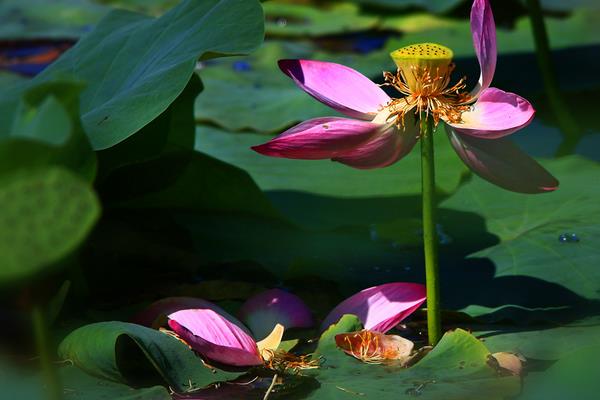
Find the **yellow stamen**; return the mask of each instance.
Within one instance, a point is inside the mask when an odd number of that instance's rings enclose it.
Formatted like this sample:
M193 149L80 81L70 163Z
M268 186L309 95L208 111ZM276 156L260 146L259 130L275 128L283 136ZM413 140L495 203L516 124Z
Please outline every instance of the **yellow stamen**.
M385 85L393 87L405 97L392 99L384 108L387 113L387 121L393 120L399 126L404 126L404 116L413 109L416 114L426 113L433 116L436 126L440 119L444 119L452 123L461 123L461 114L470 108L467 104L470 95L462 90L466 88L465 77L449 88L454 65L452 62L453 52L447 47L432 43L423 43L404 47L391 53L392 57L398 68L396 73L384 72Z

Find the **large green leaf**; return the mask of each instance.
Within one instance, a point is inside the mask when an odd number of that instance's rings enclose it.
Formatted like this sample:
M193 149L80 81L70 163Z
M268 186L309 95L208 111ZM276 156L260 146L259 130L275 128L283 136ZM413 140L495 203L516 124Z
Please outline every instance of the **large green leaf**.
M27 167L39 167L47 165L60 165L68 168L80 174L89 180L93 180L96 170L96 158L82 129L79 117L79 96L83 87L81 83L65 81L58 81L41 84L33 87L24 93L20 102L15 102L18 106L7 122L7 127L0 132L0 174Z
M226 61L221 59L198 72L205 86L204 95L197 97L195 111L197 120L213 122L229 130L238 130L247 129L269 133L279 132L295 122L325 115L340 115L298 89L278 68L276 60L286 58L311 58L312 47L279 42L273 42L264 44L258 51L247 57L241 57ZM232 112L235 112L235 118L231 118Z
M84 37L70 50L35 79L34 83L68 75L87 82L86 90L82 93L81 104L82 122L94 148L101 149L111 147L132 135L163 112L183 90L190 78L199 57L204 59L222 55L246 53L257 47L262 40L264 28L262 10L257 0L186 0L156 20L126 11L114 11L104 18L92 32ZM2 112L1 123L5 122L5 112L11 112L13 91L8 91L0 101Z
M194 102L202 87L199 78L193 75L184 90L166 110L136 134L110 148L97 152L99 161L99 176L98 181L105 186L111 184L103 181L112 173L120 168L134 165L152 160L171 151L191 150L194 146L195 136L195 125L193 113Z
M180 393L204 387L212 383L229 379L238 375L222 372L216 373L204 365L198 357L184 344L171 336L155 330L134 324L121 322L103 322L84 326L74 331L64 339L59 348L60 357L71 360L75 365L94 376L138 387L145 387L157 385L169 386Z
M517 194L499 189L476 177L441 205L461 211L476 212L485 218L487 230L498 237L499 242L471 254L470 259L487 259L493 263L492 274L495 280L520 280L522 287L519 297L523 300L529 299L549 307L568 306L573 297L598 300L600 291L600 272L594 262L600 255L600 204L597 200L599 193L598 177L600 173L600 164L577 157L570 157L546 162L545 166L562 182L560 188L552 193L533 196ZM481 236L460 226L448 227L451 236L456 235L475 244ZM496 310L492 307L470 306L465 310L474 316ZM488 288L474 286L472 296L480 298L487 290L487 297L491 296ZM562 299L556 290L543 290L553 285L563 290ZM497 293L498 297L503 299L510 294ZM506 304L505 308L512 305L500 300L496 304ZM568 234L577 234L578 241ZM535 282L546 282L545 287Z
M406 369L397 366L373 365L363 363L338 351L339 357L333 357L333 365L327 363L332 357L326 358L322 367L317 373L317 378L321 385L319 389L307 397L307 399L340 399L360 397L367 399L410 399L416 397L427 399L461 400L486 398L499 399L518 393L519 387L517 378L501 378L488 364L490 353L482 343L465 331L459 329L445 334L439 344L426 356L413 367ZM334 340L329 336L325 336L322 340Z
M409 44L432 41L449 47L453 50L455 57L474 56L470 22L466 20L459 20L443 17L425 18L426 23L415 26L415 16L401 16L393 17L383 22L383 26L389 29L405 30L409 33L397 40L392 40L388 45L388 49L401 47ZM598 10L590 10L582 9L574 11L572 15L567 18L549 18L545 20L550 41L553 49L599 44L598 35L591 32L598 32L598 25L594 23L598 17ZM535 45L531 28L531 23L528 17L524 16L517 20L513 29L497 29L498 50L500 54L531 51L535 49Z
M581 8L599 8L600 4L594 0L572 0L567 2L560 0L541 0L541 4L543 8L547 10L560 11L568 11L575 10Z
M463 2L465 0L354 0L357 2L365 5L374 6L398 10L402 10L414 7L423 8L433 12L445 12Z
M2 214L0 221L0 256L2 267L0 271L0 282L4 282L27 278L40 273L74 251L85 238L99 217L100 207L94 193L89 186L71 173L61 168L55 167L42 170L23 170L5 175L0 179L0 207Z
M267 34L275 36L316 36L343 33L359 32L374 28L379 21L377 17L360 14L359 6L349 3L334 4L323 9L308 5L279 3L275 2L265 2L264 7L266 19L265 29Z
M234 134L207 126L201 125L197 131L196 149L246 170L263 190L284 190L305 191L317 194L339 197L355 197L390 196L421 193L420 173L420 159L418 145L413 152L393 166L387 168L371 170L359 170L327 160L319 161L292 160L268 157L255 153L250 147L267 141L269 137L250 133ZM445 192L454 191L467 171L465 167L456 155L445 135L438 133L436 141L437 181L441 190Z
M83 399L88 400L168 400L172 399L168 389L162 386L157 386L139 389L135 389L129 386L97 378L89 375L74 366L67 366L59 369L61 383L63 388L63 398L67 400ZM27 400L37 400L46 398L47 394L44 389L44 382L42 374L19 370L13 366L2 364L0 368L0 400L20 399Z
M92 400L171 400L172 397L167 388L159 385L150 387L140 388L134 388L129 386L104 379L97 378L88 374L73 366L60 369L64 392L64 396L65 400L75 400L79 399Z
M559 359L579 348L596 344L600 345L600 320L596 317L590 317L582 320L562 325L550 325L516 326L504 325L479 327L475 325L471 327L479 338L485 341L486 346L493 352L504 351L509 351L521 354L527 358L539 360L554 360Z
M566 399L589 400L597 399L600 391L600 372L597 366L600 355L600 348L597 344L585 347L567 356L560 360L548 370L543 373L539 373L529 377L523 394L517 399L528 400L561 400Z
M89 30L90 26L96 24L110 9L90 0L56 0L52 1L42 0L4 0L0 5L0 39L23 39L27 38L36 39L45 38L68 39L76 39Z

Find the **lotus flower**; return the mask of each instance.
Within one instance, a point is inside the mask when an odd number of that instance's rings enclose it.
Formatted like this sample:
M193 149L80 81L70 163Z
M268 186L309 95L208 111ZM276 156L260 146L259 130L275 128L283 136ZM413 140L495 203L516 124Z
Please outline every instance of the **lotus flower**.
M262 341L257 342L242 323L227 315L219 313L217 307L208 302L204 302L202 308L180 308L168 315L168 326L193 349L208 360L229 366L244 367L261 365L271 357L281 341L285 323L287 328L312 326L313 320L309 309L297 296L278 289L273 289L259 294L249 299L240 310L240 318L251 327L255 336L274 328L272 332ZM384 333L393 327L415 310L425 301L425 287L419 284L405 283L389 283L364 290L347 299L334 308L321 325L323 330L346 314L356 314L367 329ZM163 313L156 304L149 307L157 315ZM173 301L161 301L170 310L174 309ZM184 303L190 304L190 300L186 299Z
M307 60L279 60L279 66L299 87L316 99L351 118L329 117L317 118L302 122L264 144L253 147L255 151L268 156L298 159L331 159L355 168L365 169L386 167L398 161L412 150L420 136L416 120L424 113L433 117L436 124L443 120L452 145L463 162L474 172L490 182L508 190L524 193L540 193L557 189L558 181L540 165L505 137L527 126L533 119L535 111L531 104L522 97L490 86L494 75L497 55L495 24L489 0L474 0L471 12L471 27L474 45L481 71L478 84L472 91L467 92L464 78L451 86L451 74L454 68L452 49L433 43L415 44L390 53L398 68L396 74L384 73L385 82L401 94L401 98L391 98L377 85L355 70L336 63Z

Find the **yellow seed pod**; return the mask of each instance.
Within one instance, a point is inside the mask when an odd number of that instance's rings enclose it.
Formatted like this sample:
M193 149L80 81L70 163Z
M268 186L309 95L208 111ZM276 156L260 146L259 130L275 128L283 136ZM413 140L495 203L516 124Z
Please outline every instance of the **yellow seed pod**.
M433 43L422 43L420 44L415 44L403 47L392 52L390 55L399 69L402 71L409 87L414 90L419 90L420 88L418 76L414 76L427 70L432 77L443 76L449 74L453 56L453 51L447 47Z

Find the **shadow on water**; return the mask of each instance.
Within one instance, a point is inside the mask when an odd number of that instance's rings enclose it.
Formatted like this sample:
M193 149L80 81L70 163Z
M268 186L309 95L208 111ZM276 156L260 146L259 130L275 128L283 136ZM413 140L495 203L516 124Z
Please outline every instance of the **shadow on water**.
M524 275L496 276L496 265L488 258L469 258L472 253L497 245L500 241L498 237L487 231L484 219L478 214L441 208L439 217L441 242L440 247L440 263L444 308L456 310L476 306L492 309L483 319L496 321L506 319L528 322L553 320L564 322L578 319L598 310L598 305L555 283ZM314 228L343 229L358 232L371 230L369 240L388 241L388 237L372 237L372 228L398 219L397 233L404 238L411 233L416 239L420 234L418 226L409 221L420 221L420 200L418 196L389 198L335 198L296 192L269 192L269 198L296 223ZM401 246L398 250L398 259L393 267L385 271L372 271L372 265L380 262L375 257L361 270L345 271L344 280L357 273L362 278L356 281L363 287L394 280L424 282L423 260L420 241L416 240L408 246ZM412 268L405 268L408 261ZM406 220L406 229L401 228Z

